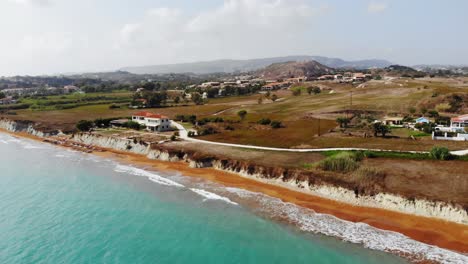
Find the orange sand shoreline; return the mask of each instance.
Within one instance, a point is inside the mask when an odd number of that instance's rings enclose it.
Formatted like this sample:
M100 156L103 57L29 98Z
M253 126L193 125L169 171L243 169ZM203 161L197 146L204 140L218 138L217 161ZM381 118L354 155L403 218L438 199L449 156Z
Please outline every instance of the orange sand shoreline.
M124 163L152 168L158 170L179 172L186 176L197 177L219 183L229 187L234 187L265 194L318 212L335 216L341 219L354 222L363 222L380 229L398 232L407 236L417 241L462 253L468 253L468 226L443 220L401 213L378 208L356 206L308 194L277 185L266 183L234 174L210 168L191 168L184 162L169 162L149 159L143 155L102 148L103 152L93 152L93 154L118 160ZM0 129L0 132L4 132L9 134L43 142L44 139L25 133L16 133Z

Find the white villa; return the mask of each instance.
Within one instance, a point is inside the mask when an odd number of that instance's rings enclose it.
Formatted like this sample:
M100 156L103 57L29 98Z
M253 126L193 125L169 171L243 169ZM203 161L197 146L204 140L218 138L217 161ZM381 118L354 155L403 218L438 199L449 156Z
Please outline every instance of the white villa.
M468 114L465 114L451 119L451 125L450 127L452 131L457 132L463 132L465 127L468 127Z
M139 112L133 115L132 117L132 121L139 123L141 125L145 125L147 129L147 130L152 131L160 131L159 132L171 130L171 122L168 117L158 114L156 114L144 111L145 112Z

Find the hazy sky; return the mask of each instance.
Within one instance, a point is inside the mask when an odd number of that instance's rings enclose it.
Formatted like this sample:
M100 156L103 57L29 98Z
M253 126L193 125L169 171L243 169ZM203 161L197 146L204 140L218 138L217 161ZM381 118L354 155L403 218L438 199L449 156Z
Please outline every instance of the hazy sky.
M457 64L468 64L468 0L251 0L56 0L0 0L0 75L35 74L112 70L127 66L162 64L226 58L241 59L291 55L319 55L349 59L380 58L407 65L424 63Z

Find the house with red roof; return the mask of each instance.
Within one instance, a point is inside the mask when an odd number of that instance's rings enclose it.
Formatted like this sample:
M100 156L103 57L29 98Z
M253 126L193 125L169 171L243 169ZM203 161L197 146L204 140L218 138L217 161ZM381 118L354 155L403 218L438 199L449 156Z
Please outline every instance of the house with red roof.
M147 130L150 131L156 131L160 132L167 131L171 130L171 122L167 116L162 115L149 112L145 111L141 111L143 112L139 112L132 115L132 121L136 122L142 125L146 126Z
M468 127L468 114L467 114L452 118L451 119L451 129L452 131L463 132L465 127Z

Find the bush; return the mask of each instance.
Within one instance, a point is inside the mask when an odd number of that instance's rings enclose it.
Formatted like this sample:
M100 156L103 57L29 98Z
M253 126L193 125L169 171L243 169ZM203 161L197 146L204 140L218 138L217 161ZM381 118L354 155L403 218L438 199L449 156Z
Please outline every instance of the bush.
M93 129L94 123L92 121L86 120L82 120L78 122L76 126L79 131L81 131L86 132L91 130L92 127Z
M452 158L452 156L450 153L449 149L448 149L444 147L434 146L431 150L429 154L432 159L441 160L448 160Z
M273 129L277 129L282 127L282 123L279 121L272 121L270 124Z
M358 158L355 153L349 152L342 152L327 158L319 163L319 168L323 169L322 170L338 172L348 172L355 171L359 166Z
M267 125L271 124L272 121L268 118L263 118L259 120L258 123L259 124L263 125Z
M120 106L115 104L111 104L109 107L109 109L115 109L122 108Z
M129 121L125 123L124 124L123 126L131 129L138 130L142 129L143 127L138 123L134 121Z

